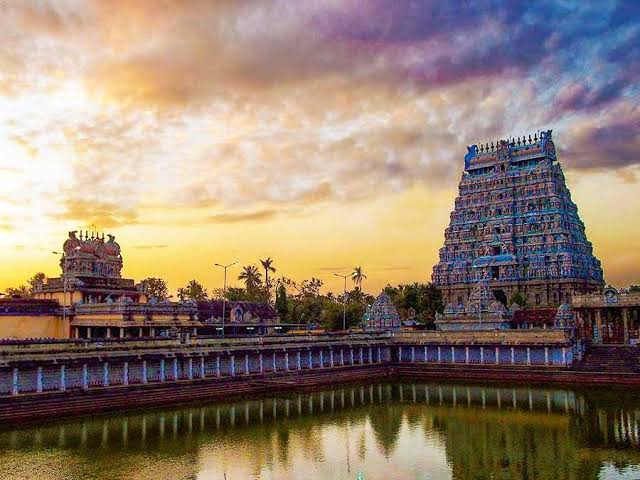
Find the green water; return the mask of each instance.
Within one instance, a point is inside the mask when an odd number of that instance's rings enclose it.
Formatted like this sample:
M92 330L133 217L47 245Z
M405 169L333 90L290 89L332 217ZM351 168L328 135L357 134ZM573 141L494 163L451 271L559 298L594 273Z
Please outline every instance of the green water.
M217 480L272 479L282 480L319 479L555 479L640 479L640 391L539 389L436 384L377 384L339 388L307 395L293 395L223 404L212 404L64 421L0 431L0 479L213 479Z

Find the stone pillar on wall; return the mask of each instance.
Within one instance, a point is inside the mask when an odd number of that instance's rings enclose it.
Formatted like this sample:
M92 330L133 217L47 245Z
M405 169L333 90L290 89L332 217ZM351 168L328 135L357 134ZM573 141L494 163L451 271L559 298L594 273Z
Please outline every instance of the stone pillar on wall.
M12 370L12 387L11 392L14 396L18 395L20 389L19 378L19 371L18 367L14 367Z
M188 371L188 379L191 380L193 379L193 361L192 357L189 357L188 360L188 367L187 365Z
M308 351L308 368L311 369L313 368L313 365L312 352L310 348Z
M297 351L296 354L296 356L297 370L301 370L302 369L301 360L301 355L300 351Z
M330 348L330 366L333 367L334 367L334 357L333 350L334 349Z
M160 381L163 382L165 381L165 360L164 358L160 360Z
M626 308L622 308L622 315L624 334L624 343L627 344L629 343L629 320L628 309Z
M235 376L235 359L234 355L231 355L229 360L230 364L230 374L231 376Z
M203 379L206 377L205 359L204 356L201 356L200 359L200 378Z
M259 368L259 373L263 373L263 354L261 353L260 352L258 356Z
M43 390L43 367L39 366L38 368L37 366L37 371L36 376L37 374L36 383L36 391L40 394Z
M289 355L287 351L285 351L285 371L289 371Z
M245 374L248 375L250 374L250 364L249 355L247 352L245 355Z
M324 366L323 350L324 349L320 348L319 353L319 364L320 368L323 368Z
M595 327L594 332L594 337L593 339L594 343L602 343L602 316L601 309L597 308L595 313L596 317Z
M89 373L88 366L85 362L85 364L83 364L82 373L82 386L83 390L88 390L89 386Z
M128 385L129 383L129 364L128 362L124 362L123 371L123 383L124 385Z
M173 381L177 381L178 379L178 360L175 356L173 359L172 365L173 373Z
M216 356L216 368L215 366L216 372L216 377L220 377L221 376L220 365L220 355Z
M544 351L545 359L545 365L548 365L549 363L549 351L548 347L545 347Z
M105 387L109 386L109 366L108 362L103 362L103 374L102 385Z
M148 384L147 365L147 361L145 360L143 360L142 365L142 383L146 384L147 382Z

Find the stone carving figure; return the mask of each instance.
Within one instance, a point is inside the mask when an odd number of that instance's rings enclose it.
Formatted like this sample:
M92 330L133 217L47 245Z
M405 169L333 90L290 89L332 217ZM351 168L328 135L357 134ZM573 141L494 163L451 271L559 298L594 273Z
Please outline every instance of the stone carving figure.
M465 164L465 169L469 169L472 159L476 157L478 152L478 146L474 144L471 147L467 146L468 153L466 154L464 158Z

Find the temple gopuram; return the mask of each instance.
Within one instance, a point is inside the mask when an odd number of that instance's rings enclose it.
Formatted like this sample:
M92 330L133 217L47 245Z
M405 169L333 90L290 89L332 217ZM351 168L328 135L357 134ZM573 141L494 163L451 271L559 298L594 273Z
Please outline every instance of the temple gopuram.
M76 231L70 231L68 239L64 242L60 265L62 273L61 277L47 279L36 294L34 298L56 300L62 305L69 306L78 303L102 303L119 299L126 298L135 303L146 303L147 299L141 285L136 285L134 280L122 278L121 273L123 262L120 247L113 235L107 235L108 239L96 232L80 232L79 237Z
M432 281L441 290L446 302L454 307L467 302L475 285L481 280L486 280L496 299L506 306L514 293L519 292L526 297L528 304L535 307L554 306L570 302L573 294L584 294L601 290L604 285L600 261L594 256L591 243L587 240L584 227L566 184L561 166L558 161L551 130L531 136L471 146L465 156L465 166L449 225L445 232L445 242L439 253L439 261L433 268Z

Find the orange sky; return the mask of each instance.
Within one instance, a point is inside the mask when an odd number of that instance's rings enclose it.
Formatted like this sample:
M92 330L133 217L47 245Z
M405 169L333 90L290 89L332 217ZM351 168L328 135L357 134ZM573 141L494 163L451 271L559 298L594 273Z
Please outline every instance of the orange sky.
M21 283L38 270L52 276L60 273L52 250L60 249L68 231L93 226L115 235L123 250L126 276L139 280L147 276L162 276L173 290L195 277L211 289L222 286L222 274L211 267L214 262L258 263L258 258L274 257L278 273L299 280L313 276L323 279L330 290L341 290L341 281L331 274L361 264L368 278L363 287L374 294L388 283L428 281L451 211L467 145L552 128L570 188L608 282L620 286L640 281L640 245L638 169L640 110L632 69L620 70L607 52L624 52L619 45L638 31L627 25L604 25L599 34L561 36L574 27L558 18L558 31L541 31L556 43L540 47L538 60L525 65L510 56L513 40L530 36L498 15L474 12L474 32L458 36L458 24L434 23L427 2L416 2L418 13L402 8L387 18L380 2L237 2L121 1L27 0L0 6L0 290ZM466 55L488 55L494 68L465 64ZM572 59L579 58L590 66L590 77L584 77ZM555 16L546 16L539 29L555 28ZM599 7L598 18L618 16ZM571 15L591 15L586 5Z

